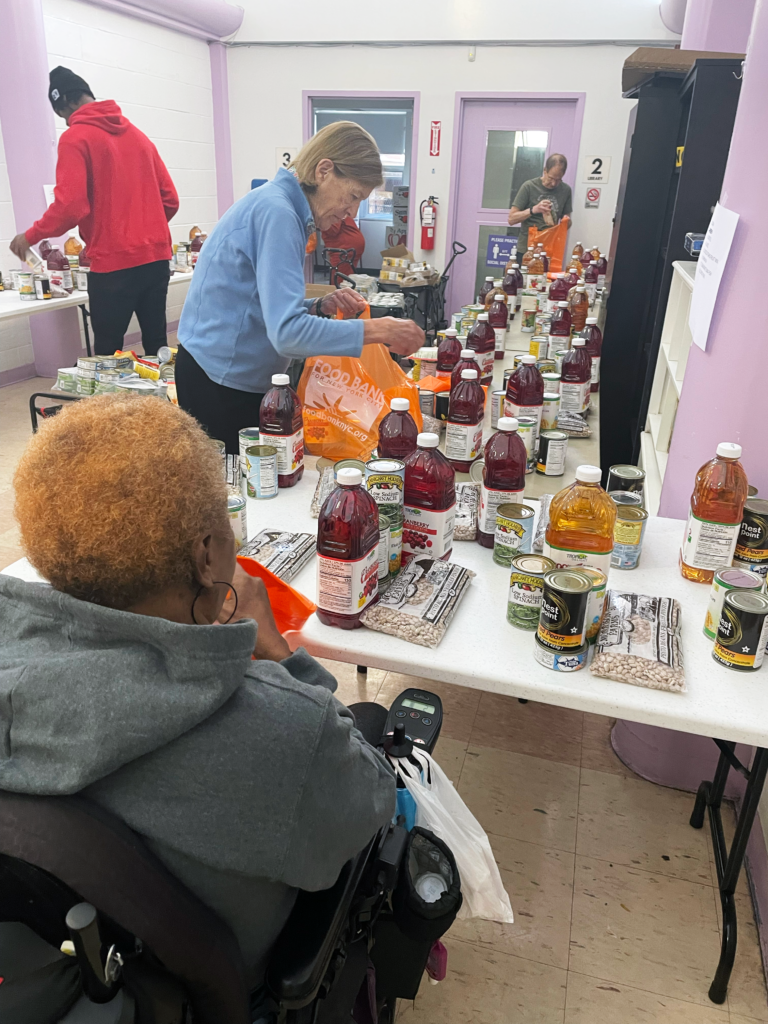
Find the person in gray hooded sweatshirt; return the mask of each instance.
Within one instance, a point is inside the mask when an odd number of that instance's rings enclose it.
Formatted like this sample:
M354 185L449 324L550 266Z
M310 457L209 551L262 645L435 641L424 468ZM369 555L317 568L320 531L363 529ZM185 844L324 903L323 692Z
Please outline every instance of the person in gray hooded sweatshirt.
M356 728L354 715L333 696L337 681L301 648L292 653L275 625L264 586L237 567L219 453L190 415L160 400L106 395L69 405L32 438L15 472L16 513L27 558L51 586L0 576L0 789L27 794L79 794L110 810L140 834L167 867L230 925L239 941L253 986L262 981L269 951L292 909L298 891L331 887L343 866L395 812L395 781L387 763ZM220 626L233 609L232 582L239 602L231 623ZM379 734L385 710L376 705Z

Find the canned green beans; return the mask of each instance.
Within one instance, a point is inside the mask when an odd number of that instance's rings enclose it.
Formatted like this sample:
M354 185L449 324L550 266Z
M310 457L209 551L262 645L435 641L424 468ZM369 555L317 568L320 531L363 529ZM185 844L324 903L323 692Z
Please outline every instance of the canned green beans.
M614 528L614 545L611 557L611 567L621 569L633 569L637 567L642 549L642 545L648 514L646 510L637 506L618 504L617 509L617 516Z
M585 623L588 604L593 584L591 577L577 570L557 569L545 573L544 586L537 637L541 644L550 650L572 652L582 647L585 642Z
M754 572L738 567L726 568L715 571L713 578L703 630L705 636L711 640L715 640L726 594L732 590L747 590L759 592L762 588L762 578Z
M555 563L550 559L543 556L531 554L521 554L512 558L507 610L507 621L517 628L535 632L538 626L543 590L543 578L545 573L555 568Z
M277 448L264 445L259 445L246 448L246 492L248 497L259 499L270 499L276 497L278 491L277 474Z
M533 525L535 514L533 509L521 503L506 503L499 506L497 510L494 537L493 560L496 564L509 567L516 554L530 554L533 532Z
M557 430L560 399L559 393L551 392L545 392L543 396L543 402L541 424L541 430Z
M759 669L764 659L768 634L768 598L764 594L741 590L730 590L725 597L712 656L719 663L736 670L747 671Z

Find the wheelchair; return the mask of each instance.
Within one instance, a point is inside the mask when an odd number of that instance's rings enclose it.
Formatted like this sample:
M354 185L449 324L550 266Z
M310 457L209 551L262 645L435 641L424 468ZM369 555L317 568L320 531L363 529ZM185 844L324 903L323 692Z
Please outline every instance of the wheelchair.
M104 809L81 797L37 797L0 791L0 1024L253 1024L330 1024L378 1020L380 1024L393 1024L397 998L415 998L434 941L450 927L461 905L460 879L450 849L424 829L405 830L400 820L385 827L342 869L334 887L318 892L301 891L271 954L258 1006L253 1004L239 947L229 927L165 868L136 833ZM432 863L441 860L447 889L438 902L425 904L426 914L414 913L414 891L409 871L426 843Z

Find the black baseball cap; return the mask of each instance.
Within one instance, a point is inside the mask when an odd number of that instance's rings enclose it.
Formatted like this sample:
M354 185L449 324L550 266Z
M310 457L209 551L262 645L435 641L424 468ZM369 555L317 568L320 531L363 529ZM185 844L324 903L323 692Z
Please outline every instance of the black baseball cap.
M68 94L79 94L84 93L93 96L93 92L86 81L69 69L62 66L58 66L50 71L48 97L55 112L66 105L66 98Z

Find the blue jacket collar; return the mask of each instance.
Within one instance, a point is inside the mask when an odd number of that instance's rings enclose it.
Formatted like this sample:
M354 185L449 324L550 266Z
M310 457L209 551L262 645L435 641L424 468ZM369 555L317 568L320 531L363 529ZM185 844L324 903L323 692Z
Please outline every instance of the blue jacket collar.
M306 227L308 237L316 230L310 206L296 176L290 171L280 167L272 182L284 192L291 202L294 208Z

